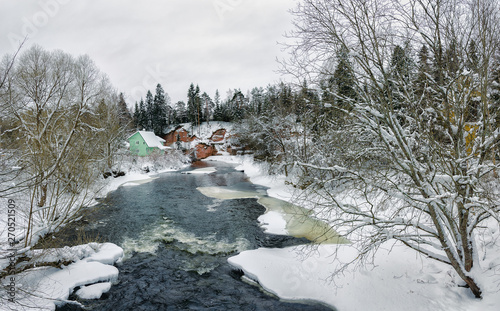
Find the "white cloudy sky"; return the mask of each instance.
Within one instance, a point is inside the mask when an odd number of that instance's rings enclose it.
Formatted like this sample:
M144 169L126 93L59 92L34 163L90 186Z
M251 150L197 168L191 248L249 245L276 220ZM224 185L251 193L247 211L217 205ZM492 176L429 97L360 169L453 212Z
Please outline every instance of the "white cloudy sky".
M126 94L130 106L150 88L153 93L157 83L161 83L173 102L185 99L190 82L197 84L213 98L216 88L224 99L228 89L240 88L244 92L255 86L264 86L285 78L276 73L278 66L276 59L284 56L278 41L283 41L283 33L292 29L291 16L287 11L297 5L295 0L76 0L0 0L0 54L15 52L17 40L28 35L27 47L37 43L48 50L61 49L74 55L88 54L109 77L117 90Z

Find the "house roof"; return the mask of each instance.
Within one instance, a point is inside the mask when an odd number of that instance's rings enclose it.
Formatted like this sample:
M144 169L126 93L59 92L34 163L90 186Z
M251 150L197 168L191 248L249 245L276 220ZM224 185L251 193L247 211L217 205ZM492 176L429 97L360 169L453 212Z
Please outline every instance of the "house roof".
M166 141L162 138L157 136L152 132L146 131L138 131L129 137L129 138L133 136L137 133L139 133L142 137L146 143L148 147L156 147L160 149L164 149L168 148L162 144Z

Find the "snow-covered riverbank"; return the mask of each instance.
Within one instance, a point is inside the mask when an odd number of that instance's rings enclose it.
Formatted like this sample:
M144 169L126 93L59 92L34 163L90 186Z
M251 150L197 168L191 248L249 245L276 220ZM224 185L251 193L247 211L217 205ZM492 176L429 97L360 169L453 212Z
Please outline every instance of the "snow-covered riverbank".
M0 254L7 254L0 261L0 270L8 269L10 262L15 260L21 255L33 258L30 262L34 267L20 273L8 276L2 280L2 284L5 289L0 296L0 310L55 310L56 306L67 303L78 304L74 301L68 301L69 296L74 293L78 297L82 299L99 299L103 293L109 291L113 283L118 280L118 270L114 265L120 262L124 256L124 252L122 248L112 243L91 243L70 247L39 250L14 249L17 245L9 245L7 219L0 218ZM99 181L96 186L100 190L93 195L97 198L103 197L122 186L133 186L153 180L157 174L175 170L177 169L163 168L155 172L147 173L141 172L141 167L134 169L128 169L125 176ZM16 228L17 237L24 229L27 223L23 218L23 214L18 212L16 216ZM46 265L52 263L57 264L62 263L61 268ZM186 165L179 162L179 168ZM20 206L15 206L18 211ZM5 204L1 208L9 206ZM38 240L37 236L34 241Z
M118 269L113 265L123 257L123 250L115 244L109 243L91 243L83 245L39 251L38 262L72 261L72 263L61 268L49 267L40 267L27 270L19 274L7 277L14 284L15 292L11 297L12 301L1 301L2 310L55 310L56 306L67 303L78 304L74 301L68 301L69 296L76 290L76 296L85 299L99 299L101 295L109 290L113 282L118 280Z
M297 246L278 249L266 248L244 251L228 260L231 265L243 271L247 277L257 282L264 288L285 300L322 302L339 310L439 310L498 310L500 303L500 246L498 241L487 245L487 257L483 262L484 278L479 280L485 297L481 300L475 299L467 288L461 287L462 282L449 266L426 258L403 246L391 243L385 243L373 259L373 263L366 266L349 266L341 274L331 277L342 265L351 261L357 256L356 244L330 245L310 247ZM20 303L35 307L31 310L54 310L57 304L64 303L73 292L83 299L99 298L117 280L118 270L113 266L123 255L123 249L111 243L92 243L75 247L44 251L38 262L49 261L55 258L75 262L60 269L49 267L36 268L15 277L16 298L17 304L10 304L5 300L0 300L0 310L22 310ZM225 156L210 157L207 161L223 161L237 164L236 170L243 170L253 183L268 187L267 194L272 197L292 202L296 189L286 184L284 176L270 176L266 174L261 164L254 162L250 156ZM269 211L258 219L267 232L277 234L287 234L285 216L275 211ZM121 186L132 186L152 180L156 174L129 173L125 176L114 179L106 186L104 194ZM493 225L487 228L489 236L499 236L499 229ZM210 174L214 170L204 168L192 172L199 174Z
M474 298L469 289L461 286L461 281L450 266L424 257L401 245L390 242L385 243L373 258L373 263L365 266L350 265L340 274L332 276L341 266L357 257L356 245L321 245L313 247L297 246L280 249L261 249L245 251L229 259L230 264L244 271L245 275L260 284L263 288L285 300L316 301L324 303L340 310L425 310L498 310L500 306L500 246L498 241L488 244L487 257L482 263L489 266L480 282L483 287L484 298L480 300ZM237 157L224 156L208 158L207 161L225 161L239 164L238 169L244 171L253 183L269 187L268 195L284 200L291 200L296 190L285 184L285 176L270 176L265 173L261 164L255 163L251 157ZM285 232L282 217L274 215L260 219L276 233ZM488 236L499 237L499 228L492 224L488 230Z

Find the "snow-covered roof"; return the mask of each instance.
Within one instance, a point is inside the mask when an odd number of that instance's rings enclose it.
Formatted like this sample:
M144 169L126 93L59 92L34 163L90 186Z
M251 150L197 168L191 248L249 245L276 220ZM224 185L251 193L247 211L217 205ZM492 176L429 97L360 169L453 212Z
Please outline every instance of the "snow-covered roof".
M138 131L138 132L142 137L146 143L148 147L156 147L162 149L166 149L166 147L162 144L166 141L162 138L157 136L152 132L146 131ZM136 134L134 133L130 138L131 137Z
M203 122L202 121L201 126L194 126L190 123L184 123L173 126L168 129L167 134L179 128L183 128L185 130L191 135L195 136L202 140L210 138L214 131L221 129L225 129L230 133L233 128L233 124L230 122L214 121L209 122L211 123Z

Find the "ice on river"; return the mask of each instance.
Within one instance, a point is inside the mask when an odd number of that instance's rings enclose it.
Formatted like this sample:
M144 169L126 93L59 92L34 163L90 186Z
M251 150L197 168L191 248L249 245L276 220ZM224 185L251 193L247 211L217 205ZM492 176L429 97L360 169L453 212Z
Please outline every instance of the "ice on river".
M311 211L301 207L279 199L265 196L256 191L242 191L233 189L226 187L200 187L196 189L206 196L213 198L225 200L234 199L258 198L257 202L266 208L266 213L258 219L264 229L267 233L274 234L289 235L300 238L304 237L315 243L322 244L330 244L349 243L348 240L342 237L326 223L313 217Z
M244 191L236 190L225 187L199 187L196 189L206 196L212 198L225 200L232 199L258 198L262 195L257 192L253 191Z
M216 168L214 167L205 167L207 168L203 168L187 171L183 171L182 174L210 174L216 172Z
M285 235L289 234L286 228L286 221L283 214L275 211L269 211L259 217L258 220L265 232L270 234Z

